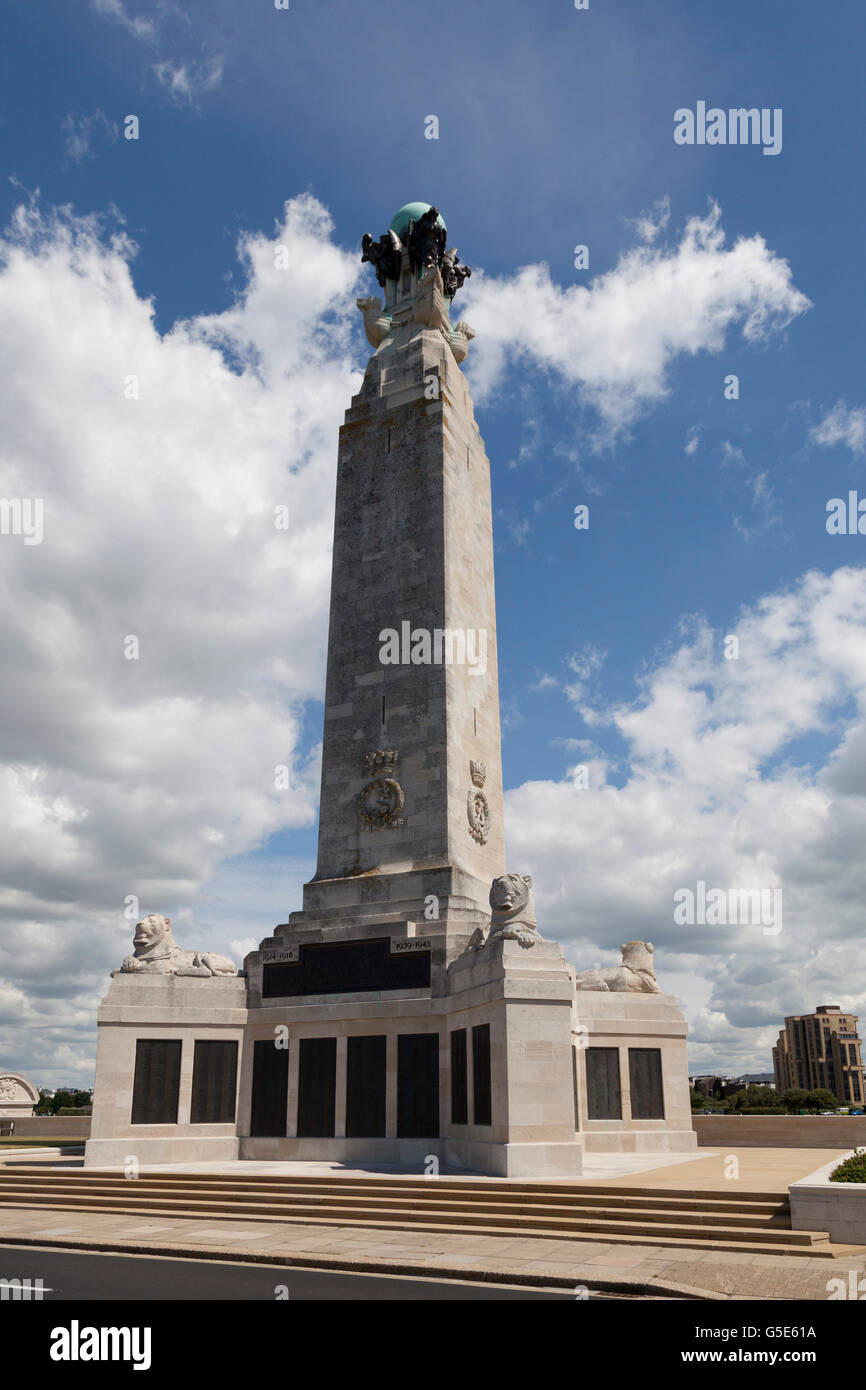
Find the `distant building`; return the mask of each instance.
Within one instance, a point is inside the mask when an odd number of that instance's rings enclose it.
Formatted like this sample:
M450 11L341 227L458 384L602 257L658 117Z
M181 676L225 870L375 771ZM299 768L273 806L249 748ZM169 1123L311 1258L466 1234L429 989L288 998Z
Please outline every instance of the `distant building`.
M760 1074L747 1074L735 1077L726 1074L694 1076L690 1078L690 1086L706 1097L717 1099L725 1099L749 1085L762 1085L775 1086L773 1073L762 1073Z
M773 1050L773 1061L777 1089L782 1091L792 1086L807 1090L828 1089L844 1103L862 1106L866 1097L866 1081L857 1026L858 1016L842 1012L838 1005L818 1006L814 1014L786 1017L784 1027Z
M694 1076L689 1079L691 1087L706 1097L710 1098L721 1099L732 1089L737 1089L730 1076L714 1074Z

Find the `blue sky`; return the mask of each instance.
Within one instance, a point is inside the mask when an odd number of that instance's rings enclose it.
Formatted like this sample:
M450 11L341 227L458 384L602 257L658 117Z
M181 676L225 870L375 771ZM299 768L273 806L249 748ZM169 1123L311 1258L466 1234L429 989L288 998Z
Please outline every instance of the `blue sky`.
M32 221L7 241L8 314L25 346L1 405L16 423L4 496L38 484L68 498L69 593L37 568L61 557L17 551L7 579L37 630L47 597L67 614L68 665L35 652L32 669L59 692L42 744L24 681L6 712L6 760L28 846L9 866L7 953L0 944L0 1053L48 1080L62 1034L61 1080L86 1080L92 1060L92 1003L121 948L136 826L121 837L124 729L116 756L87 760L127 718L148 722L132 683L114 689L102 725L67 681L70 668L92 670L98 698L102 623L132 631L142 609L118 529L102 528L99 564L80 561L99 490L74 448L76 401L98 430L102 397L87 395L118 343L148 339L153 362L183 348L174 375L209 344L222 363L195 367L184 401L150 400L145 433L125 434L104 416L105 495L141 514L139 540L158 564L173 540L192 557L173 582L195 586L196 526L169 525L135 448L185 438L174 473L160 478L180 519L188 472L199 495L244 493L244 410L262 426L263 475L302 474L315 597L302 623L307 581L287 569L283 588L292 674L280 668L278 613L247 666L174 633L149 695L203 701L217 714L284 705L286 756L298 773L298 802L289 814L239 802L210 835L217 849L186 868L149 843L140 872L147 903L230 945L258 938L295 906L315 853L315 747L319 740L328 518L339 421L366 357L350 271L363 231L379 235L398 206L414 198L436 201L473 276L462 311L479 331L467 367L493 472L500 667L510 855L535 874L547 930L581 966L607 959L625 934L654 936L660 973L690 1009L696 1067L763 1070L780 1016L828 1001L866 1008L849 956L859 947L862 671L861 537L827 536L825 502L866 484L864 454L862 5L656 4L552 1L375 7L293 0L290 5L98 1L7 8L0 57L3 226L25 205ZM717 873L724 883L789 884L788 924L779 942L743 936L684 941L667 918L671 886ZM327 244L328 294L309 313L296 295L271 325L261 248L287 234L284 205L309 194L332 218L329 229L307 210L298 236ZM697 104L783 109L783 151L674 144L674 111ZM235 373L236 453L216 464L194 400L202 370ZM198 822L234 776L186 766L169 747L149 789L154 808L185 792ZM39 981L21 942L88 941L76 980ZM607 840L622 849L603 869L569 770L590 761ZM319 333L327 382L316 416L296 351L281 335ZM739 623L764 643L732 692L720 645ZM66 433L44 433L54 371L69 392ZM99 279L122 227L132 288ZM592 370L582 363L578 285L593 293ZM692 701L681 741L669 694L677 679ZM696 219L724 240L689 251L687 225ZM670 814L670 852L637 829ZM638 360L623 385L618 368L633 346L648 353L648 389ZM238 570L239 597L275 603L273 574L248 594ZM75 351L63 364L51 357L75 313ZM718 306L689 329L690 306L704 293ZM229 678L212 674L221 667L249 673L237 705ZM57 1030L36 1046L42 995ZM98 859L101 885L82 904L79 886ZM34 265L54 304L40 307L26 268ZM83 826L99 824L106 837L83 852ZM590 504L589 531L574 530L574 505ZM66 279L71 242L91 248ZM680 265L671 295L658 297L661 275ZM484 356L488 346L502 327L503 362ZM800 635L774 646L784 614ZM723 398L727 374L739 376L740 400ZM589 246L589 270L574 269L575 245ZM744 756L715 747L720 725ZM140 139L122 138L127 115L139 117ZM428 114L439 116L439 140L423 138ZM54 735L65 717L74 733L67 748ZM521 267L545 267L541 280L519 281ZM117 355L118 374L132 370L129 346ZM238 259L242 237L262 261ZM674 770L682 741L694 755Z

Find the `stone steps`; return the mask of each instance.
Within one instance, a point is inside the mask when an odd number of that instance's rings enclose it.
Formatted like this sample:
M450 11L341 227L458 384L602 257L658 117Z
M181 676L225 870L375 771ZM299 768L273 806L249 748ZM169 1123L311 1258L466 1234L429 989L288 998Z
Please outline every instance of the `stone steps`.
M305 1202L289 1199L279 1202L246 1200L240 1206L236 1200L202 1196L198 1198L149 1194L147 1201L163 1210L197 1208L230 1219L237 1215L258 1219L277 1219L296 1220L324 1213L350 1221L356 1215L372 1213L397 1220L425 1220L433 1224L458 1220L468 1227L508 1221L515 1230L527 1226L565 1232L590 1229L602 1222L606 1229L612 1222L632 1232L658 1227L701 1228L709 1232L718 1227L730 1234L742 1230L749 1239L774 1239L780 1232L785 1240L791 1236L789 1224L777 1218L757 1222L747 1216L632 1210L621 1211L613 1207L568 1212L546 1207L523 1213L501 1206L472 1207L467 1204L449 1204L441 1208L395 1203L365 1203L325 1197ZM130 1204L128 1195L91 1192L86 1194L55 1192L49 1194L24 1190L0 1198L0 1204L19 1205L25 1202L36 1205L65 1201L72 1207L99 1205L103 1209Z
M615 1201L619 1205L635 1201L641 1204L722 1209L788 1211L788 1190L754 1192L709 1190L630 1187L560 1181L473 1180L468 1179L393 1177L361 1177L334 1175L183 1172L145 1169L136 1180L140 1186L212 1189L240 1192L245 1190L296 1193L308 1191L396 1195L408 1195L425 1200L440 1196L461 1197L475 1193L482 1199L529 1202L582 1203L591 1200ZM94 1169L67 1171L51 1170L52 1180L81 1184L93 1183L126 1185L129 1181L117 1169ZM43 1179L45 1168L14 1171L0 1168L0 1184L9 1181L31 1182Z
M836 1256L826 1233L792 1231L786 1196L780 1193L727 1195L713 1192L643 1190L572 1184L482 1183L438 1179L283 1177L279 1175L169 1174L148 1173L133 1181L114 1173L42 1171L38 1173L0 1173L0 1206L63 1211L255 1221L416 1231L617 1242L733 1251Z
M745 1239L742 1233L732 1234L719 1227L711 1231L670 1233L662 1229L647 1235L645 1226L627 1232L614 1223L598 1223L589 1230L575 1229L559 1232L544 1228L484 1225L473 1227L473 1233L479 1235L531 1239L565 1239L640 1246L708 1250L730 1253L817 1257L835 1259L850 1248L830 1245L824 1233L790 1233L814 1243L791 1244L778 1237L774 1241ZM431 1234L467 1235L466 1224L431 1223L424 1220L404 1221L390 1219L366 1220L356 1215L287 1217L284 1213L271 1212L268 1216L252 1216L239 1210L228 1214L229 1219L284 1223L288 1221L313 1227L402 1231ZM169 1216L178 1219L227 1218L209 1208L165 1210L161 1207L123 1204L107 1206L90 1203L72 1208L66 1203L49 1202L38 1206L38 1210L64 1212L89 1211L134 1217ZM19 1209L33 1209L33 1202L1 1203Z
M244 1211L254 1215L274 1209L295 1214L327 1207L338 1213L372 1209L395 1215L422 1211L432 1219L444 1219L448 1213L462 1218L471 1225L485 1218L507 1217L517 1223L570 1222L579 1217L613 1220L639 1219L644 1222L756 1229L791 1229L788 1208L777 1204L718 1202L709 1210L690 1200L685 1206L665 1201L650 1202L634 1197L619 1203L612 1193L562 1203L552 1193L528 1202L524 1196L510 1201L489 1190L484 1194L442 1194L429 1185L422 1195L402 1195L392 1192L346 1192L334 1185L300 1192L270 1189L264 1194L250 1183L239 1186L222 1183L196 1185L195 1193L184 1192L185 1183L156 1183L148 1178L135 1179L135 1200L143 1200L148 1194L165 1206L207 1202L210 1210L232 1212L242 1199ZM27 1197L35 1202L63 1197L75 1203L91 1198L125 1201L129 1193L129 1181L124 1179L122 1192L117 1180L81 1182L62 1178L54 1181L48 1193L41 1182L16 1181L8 1192L0 1186L0 1202Z

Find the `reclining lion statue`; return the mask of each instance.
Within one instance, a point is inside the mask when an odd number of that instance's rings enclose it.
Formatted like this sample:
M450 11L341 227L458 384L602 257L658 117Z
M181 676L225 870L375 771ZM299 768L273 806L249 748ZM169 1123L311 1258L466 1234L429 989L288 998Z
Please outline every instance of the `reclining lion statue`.
M660 993L653 962L653 943L634 940L621 945L622 963L618 966L586 971L576 975L575 984L576 990L586 990Z
M111 974L137 972L194 977L237 976L239 970L230 959L220 954L183 949L177 946L173 937L170 918L157 914L150 914L136 924L134 935L134 954L124 960L120 970Z

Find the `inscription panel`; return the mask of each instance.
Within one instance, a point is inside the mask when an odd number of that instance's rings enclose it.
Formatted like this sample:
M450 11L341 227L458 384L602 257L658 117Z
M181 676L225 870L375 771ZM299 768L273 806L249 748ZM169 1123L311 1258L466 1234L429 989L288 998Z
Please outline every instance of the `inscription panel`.
M386 1035L348 1036L347 1044L346 1115L346 1137L386 1137Z
M488 1126L492 1121L491 1058L490 1025L485 1024L472 1027L473 1083L473 1124Z
M195 1040L190 1123L232 1123L235 1118L235 1109L238 1054L238 1042L229 1040Z
M439 1068L438 1063L439 1033L400 1034L398 1038L398 1138L430 1138L439 1136Z
M467 1034L466 1029L452 1031L451 1035L451 1124L465 1125L468 1123Z
M661 1057L660 1049L644 1048L629 1048L629 1068L631 1111L632 1119L664 1119L664 1108Z
M297 1137L333 1137L335 1133L336 1091L336 1038L301 1038L299 1045L298 1112Z
M131 1124L177 1124L178 1112L182 1044L180 1040L137 1039L136 1050Z
M603 1048L591 1047L586 1050L587 1107L588 1119L622 1119L619 1055L618 1048Z
M267 1137L284 1137L287 1129L288 1081L288 1048L278 1048L273 1038L254 1041L251 1120L250 1125L250 1136Z
M263 965L263 997L267 998L325 994L429 988L431 980L431 957L428 940L425 947L412 939L412 950L392 950L391 938L381 938L368 941L306 944L298 947L298 960Z

